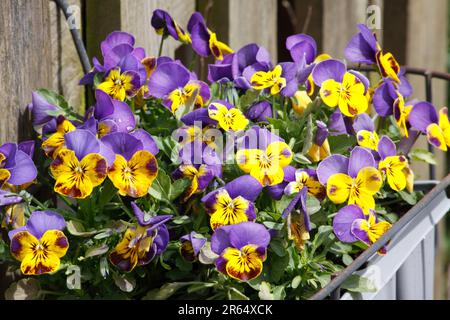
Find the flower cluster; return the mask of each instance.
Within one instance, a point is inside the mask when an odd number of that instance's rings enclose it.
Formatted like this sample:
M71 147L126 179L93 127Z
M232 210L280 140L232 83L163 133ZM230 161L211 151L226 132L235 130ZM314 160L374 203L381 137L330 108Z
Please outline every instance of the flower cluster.
M252 298L269 294L277 298L306 298L326 283L362 250L373 244L388 231L407 203L415 202L419 194L413 191L414 176L410 166L413 152L410 143L423 132L432 146L445 151L450 147L450 124L446 107L438 112L430 103L413 100L411 86L393 55L383 50L370 30L363 24L345 49L346 60L351 63L373 65L379 76L373 81L344 62L317 51L316 40L305 34L292 35L285 40L292 60L275 63L265 48L252 43L234 51L210 30L200 12L193 13L185 29L163 10L155 10L149 23L161 37L160 53L164 41L177 41L192 48L201 58L211 56L216 60L207 66L208 79L201 79L181 61L165 56L149 56L128 32L114 31L100 44L102 57L93 59L93 68L79 83L92 88L95 99L83 114L78 114L60 95L44 89L33 92L29 107L38 136L36 152L33 141L3 144L0 148L0 204L2 212L2 228L8 231L9 257L19 261L23 275L53 274L55 281L42 277L42 288L55 288L66 295L115 297L109 283L115 283L122 291L120 297L154 298L187 293L196 298ZM386 245L379 253L384 255L388 249Z

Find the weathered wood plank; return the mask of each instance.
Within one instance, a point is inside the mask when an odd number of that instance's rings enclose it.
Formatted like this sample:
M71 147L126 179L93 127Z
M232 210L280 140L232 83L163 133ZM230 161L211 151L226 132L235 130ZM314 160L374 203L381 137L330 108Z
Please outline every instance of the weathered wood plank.
M365 23L366 19L367 0L343 0L339 1L331 0L323 0L323 36L322 41L323 47L323 51L338 59L344 58L344 50L352 36L358 31L356 25L359 23Z
M1 117L0 122L0 143L10 140L14 140L25 136L31 132L31 124L22 122L21 116L26 106L31 100L31 91L40 87L48 87L52 84L50 80L51 68L51 57L49 29L49 9L47 0L29 1L25 0L2 0L0 4L0 82Z
M160 0L98 0L96 1L86 1L86 20L88 51L89 56L100 56L99 44L112 31L119 30L132 33L135 37L137 46L142 46L146 51L147 55L157 55L160 43L160 36L155 33L150 23L153 11L158 8L168 11L171 15L181 26L185 27L190 16L195 10L195 0L174 0L170 1ZM170 38L165 41L163 49L163 55L174 57L176 49L182 44Z
M155 9L161 9L165 10L185 29L191 14L195 11L195 0L173 0L169 1L163 0L121 0L120 8L121 24L121 30L132 33L136 38L136 44L143 47L146 51L148 55L157 55L160 43L160 36L156 34L150 24L152 13ZM163 55L174 57L176 49L180 46L180 43L170 38L165 41L163 48Z
M251 43L256 43L266 48L271 54L273 61L277 60L277 0L248 0L244 1L234 0L229 0L229 31L228 40L231 47L236 50L245 45Z
M64 96L71 106L80 111L85 110L85 93L84 86L77 85L83 74L83 69L70 32L70 28L74 27L81 30L82 28L81 18L82 10L82 0L69 0L68 2L75 19L68 21L67 22L61 10L59 10L54 2L49 2L50 6L50 17L52 60L52 88L60 94Z

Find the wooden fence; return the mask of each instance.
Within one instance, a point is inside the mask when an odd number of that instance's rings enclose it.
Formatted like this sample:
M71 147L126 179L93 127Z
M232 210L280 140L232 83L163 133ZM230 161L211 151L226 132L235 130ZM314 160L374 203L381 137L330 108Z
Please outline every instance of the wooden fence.
M99 55L99 42L110 32L118 29L130 32L136 36L137 44L144 47L148 54L157 55L159 40L150 25L150 19L153 9L160 8L167 10L184 27L191 13L197 10L203 12L212 29L234 49L251 42L255 42L267 48L274 59L288 59L288 54L284 46L285 38L290 34L304 32L313 35L318 43L319 51L330 53L333 57L343 58L343 50L351 36L357 31L356 24L367 22L378 24L377 34L384 47L394 53L401 64L441 71L447 71L448 0L244 0L68 0L75 17L69 24L81 29L90 57ZM0 8L0 143L25 137L31 131L24 109L31 99L31 91L41 87L52 88L66 96L71 104L81 110L86 107L87 93L77 83L83 72L69 32L69 25L51 0L1 0ZM186 57L188 51L173 40L168 40L164 46L163 54L175 57ZM447 84L436 82L434 86L433 101L439 107L447 104ZM425 99L423 80L411 77L417 99ZM437 172L440 178L448 171L444 153L437 152L438 161ZM425 166L414 165L418 178L426 178L427 170ZM422 139L421 146L426 149L426 143Z

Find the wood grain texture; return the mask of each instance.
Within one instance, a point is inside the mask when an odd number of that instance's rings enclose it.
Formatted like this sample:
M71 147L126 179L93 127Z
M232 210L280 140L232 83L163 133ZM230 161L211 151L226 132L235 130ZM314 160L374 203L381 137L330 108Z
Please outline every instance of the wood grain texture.
M344 58L344 50L352 36L357 32L357 23L364 23L366 19L367 0L342 0L338 1L332 0L323 0L323 34L322 39L323 47L323 51L338 59Z
M49 33L49 1L45 0L30 1L26 0L1 0L0 5L0 94L0 110L1 114L0 121L0 143L25 137L31 132L31 125L23 116L26 106L31 100L31 93L34 89L51 86L51 45Z
M71 7L74 13L75 20L66 21L63 12L57 8L55 2L49 2L50 18L51 41L52 71L51 75L52 79L52 88L60 94L64 96L71 106L81 112L85 109L85 87L77 85L83 74L83 69L70 32L69 26L82 30L81 18L82 10L82 0L69 0L68 3Z
M150 24L152 13L155 9L161 9L165 10L185 29L191 14L195 11L195 0L173 0L169 1L165 0L121 0L120 6L121 26L122 30L132 33L136 38L136 44L143 47L146 51L147 55L157 55L161 37L155 33ZM176 49L180 46L180 43L169 37L164 43L163 50L163 55L174 57Z
M229 0L229 31L228 40L231 47L236 50L245 45L251 43L256 43L266 48L270 53L273 61L277 61L277 0L248 0L244 1L236 0Z

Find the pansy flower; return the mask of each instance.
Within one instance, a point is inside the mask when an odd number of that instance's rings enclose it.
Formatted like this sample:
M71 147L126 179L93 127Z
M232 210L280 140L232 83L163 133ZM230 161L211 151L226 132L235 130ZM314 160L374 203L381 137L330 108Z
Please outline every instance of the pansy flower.
M434 106L427 102L417 102L411 110L409 116L409 121L412 127L413 127L427 135L427 139L429 143L443 151L447 151L448 147L450 147L450 124L448 116L448 109L445 107L440 109L439 116Z
M311 73L312 69L317 63L332 58L326 54L321 54L317 56L317 45L315 41L311 36L304 34L295 34L287 37L286 42L286 48L288 49L293 60L303 75L299 81L300 84L304 84L306 88L306 94L311 97L315 89L315 87Z
M316 121L317 129L311 148L308 151L308 155L310 159L314 162L318 162L318 161L322 160L331 155L330 150L328 139L329 132L326 124L319 120Z
M385 117L390 115L394 115L398 127L402 135L408 137L408 130L409 126L408 119L412 106L416 103L412 101L405 102L405 96L393 81L385 80L381 85L376 88L373 97L373 105L376 111L380 116Z
M270 240L270 234L263 225L252 222L242 222L242 223L220 227L213 233L211 241L211 248L213 252L219 255L215 262L216 267L218 271L234 279L242 281L248 281L257 278L262 272L267 250Z
M251 105L245 113L245 116L250 120L254 122L268 122L267 119L272 117L272 108L271 104L267 101L260 101Z
M151 26L155 29L156 33L164 37L171 36L176 40L187 44L191 43L191 39L189 34L182 29L179 25L170 15L170 14L165 11L160 9L153 10L151 21Z
M24 275L40 275L57 271L60 265L60 260L66 253L69 247L68 240L62 231L66 225L64 218L57 213L50 211L34 211L31 215L27 223L24 227L13 230L9 232L9 237L11 241L10 248L11 253L14 258L21 262L20 269Z
M305 196L306 193L319 199L323 199L325 194L325 190L321 183L318 181L317 174L315 169L297 169L294 174L294 178L285 186L284 190L284 194L291 195L305 190Z
M268 71L273 68L271 60L270 54L265 48L253 43L254 44L249 44L243 47L233 54L231 64L231 69L234 85L239 88L246 90L252 88L251 83L251 79L255 72L262 71Z
M196 261L201 250L206 243L206 238L199 234L193 231L181 237L180 240L181 243L180 252L184 259L190 262Z
M207 57L213 55L217 60L221 60L227 55L234 52L229 46L222 42L217 39L217 35L213 32L207 27L203 17L198 11L192 14L189 20L187 28L191 35L192 47L196 53L202 56Z
M370 116L366 113L364 113L359 115L354 118L353 128L356 134L357 142L359 146L367 148L378 152L378 148L379 138L377 133L375 130L375 126Z
M216 60L214 64L208 64L208 81L212 82L216 82L220 84L225 84L225 83L233 81L234 78L232 68L232 64L233 58L235 54L229 54L224 56L222 60Z
M237 151L236 156L236 161L238 165L242 170L258 180L263 186L270 186L278 184L282 182L284 177L284 173L283 168L289 165L293 158L293 154L289 146L284 141L277 141L269 144L263 149L250 149L244 148Z
M171 175L176 179L188 178L191 180L191 184L183 194L183 201L187 201L193 194L203 191L208 186L215 176L221 177L222 173L222 166L219 158L214 150L201 141L195 141L182 147L179 154L181 162L180 166Z
M158 169L158 165L155 156L159 151L158 147L152 137L144 130L140 129L132 133L118 132L112 133L104 136L101 141L115 153L115 160L109 163L108 177L112 182L122 196L128 196L136 198L145 196L157 175Z
M115 31L111 33L102 41L100 46L103 59L103 65L95 56L93 59L93 69L80 80L81 85L93 84L94 77L99 72L107 74L113 69L120 68L122 72L129 71L133 71L138 74L142 85L145 80L145 68L140 62L146 57L145 50L141 47L134 47L135 43L135 39L130 33L119 31Z
M0 209L3 209L4 215L1 225L1 227L6 229L10 228L15 229L25 226L26 222L25 218L26 204L22 203L22 198L16 195L12 194L0 189Z
M387 136L382 136L379 141L377 149L380 159L378 166L379 169L383 175L386 178L389 185L393 190L398 191L403 190L407 186L408 182L408 176L411 174L409 168L408 161L406 157L402 155L397 155L397 150L395 145L391 139Z
M34 181L37 175L37 170L32 158L32 150L26 150L21 147L29 142L25 142L20 144L12 143L6 143L0 146L0 189L4 189L13 186L21 186ZM33 151L34 149L34 142L33 144Z
M135 267L145 265L151 262L154 258L162 253L167 247L169 239L169 234L165 223L171 219L173 215L163 215L151 216L144 212L133 202L131 204L134 213L138 221L138 224L128 227L122 239L117 245L114 250L110 253L109 258L113 265L126 272L132 271Z
M282 94L284 96L290 96L294 95L298 88L298 81L296 77L297 73L297 68L295 64L291 62L284 62L284 63L277 64L273 70L263 71L258 71L253 74L250 80L251 85L254 89L258 90L262 90L267 89L270 93L272 95Z
M101 90L109 94L112 98L120 101L124 101L126 97L130 97L134 95L136 91L140 88L139 78L133 72L129 71L122 72L120 68L109 70L109 72L103 82L98 85L97 89Z
M391 223L384 221L380 221L377 217L374 211L370 210L369 214L365 215L361 208L355 205L349 205L340 209L333 219L333 231L339 240L345 243L353 243L359 241L361 241L369 246L376 242L380 238L391 228ZM387 248L383 247L379 252L380 254L384 254Z
M49 137L45 139L43 138L42 148L48 157L55 158L58 154L60 150L64 147L65 143L65 134L73 131L77 129L74 124L60 115L56 120L56 132L52 133Z
M253 203L256 199L262 190L261 184L254 178L248 175L244 175L226 184L223 188L220 188L209 193L202 198L202 201L205 205L206 211L211 215L210 224L212 229L214 230L221 226L226 225L235 224L248 221L254 221L256 218L255 208Z
M113 99L107 94L101 90L95 90L96 99L96 103L94 107L86 113L88 118L93 117L97 122L97 133L99 138L100 138L109 133L118 132L128 132L134 129L136 125L135 117L128 105L124 102Z
M326 185L328 198L334 203L339 204L347 202L350 204L358 204L364 211L367 215L369 209L375 209L375 204L374 195L378 192L382 185L382 178L380 173L377 168L373 155L367 150L361 147L355 147L350 154L350 158L337 154L331 156L323 160L319 165L317 169L318 180L324 185Z
M361 74L355 71L346 71L346 65L340 61L333 59L328 59L317 64L312 71L312 76L316 85L320 86L320 97L326 105L333 108L338 106L343 115L353 117L366 111L368 107L368 101L366 93L369 86L369 82L367 78Z
M196 79L192 73L182 65L176 62L168 62L157 66L155 70L150 77L148 85L150 94L155 97L164 99L163 100L162 104L175 114L179 107L184 105L190 100L195 108L202 107L210 99L210 93L208 85L205 83Z
M240 131L245 129L248 125L249 121L241 111L227 102L223 100L220 100L213 102L209 105L208 110L209 117L217 122L218 126L222 129L226 131Z
M34 91L32 94L32 101L28 108L30 110L32 118L32 122L34 126L38 126L43 125L47 123L53 119L57 118L57 116L63 114L63 110L58 106L49 102L38 92Z
M394 57L391 52L384 53L379 44L374 33L364 24L358 24L359 33L354 36L350 41L345 50L345 55L347 59L355 63L376 64L378 67L382 76L387 77L399 83L400 83L398 75L400 71L400 66Z
M292 107L296 113L301 114L305 111L308 106L312 101L310 97L306 91L302 90L298 90L291 99L292 103Z
M52 174L56 181L53 189L58 193L72 198L83 199L90 195L95 187L101 184L107 176L108 165L114 160L114 154L102 142L98 140L92 132L82 129L78 129L65 135L65 147L60 151L52 162L50 168Z

